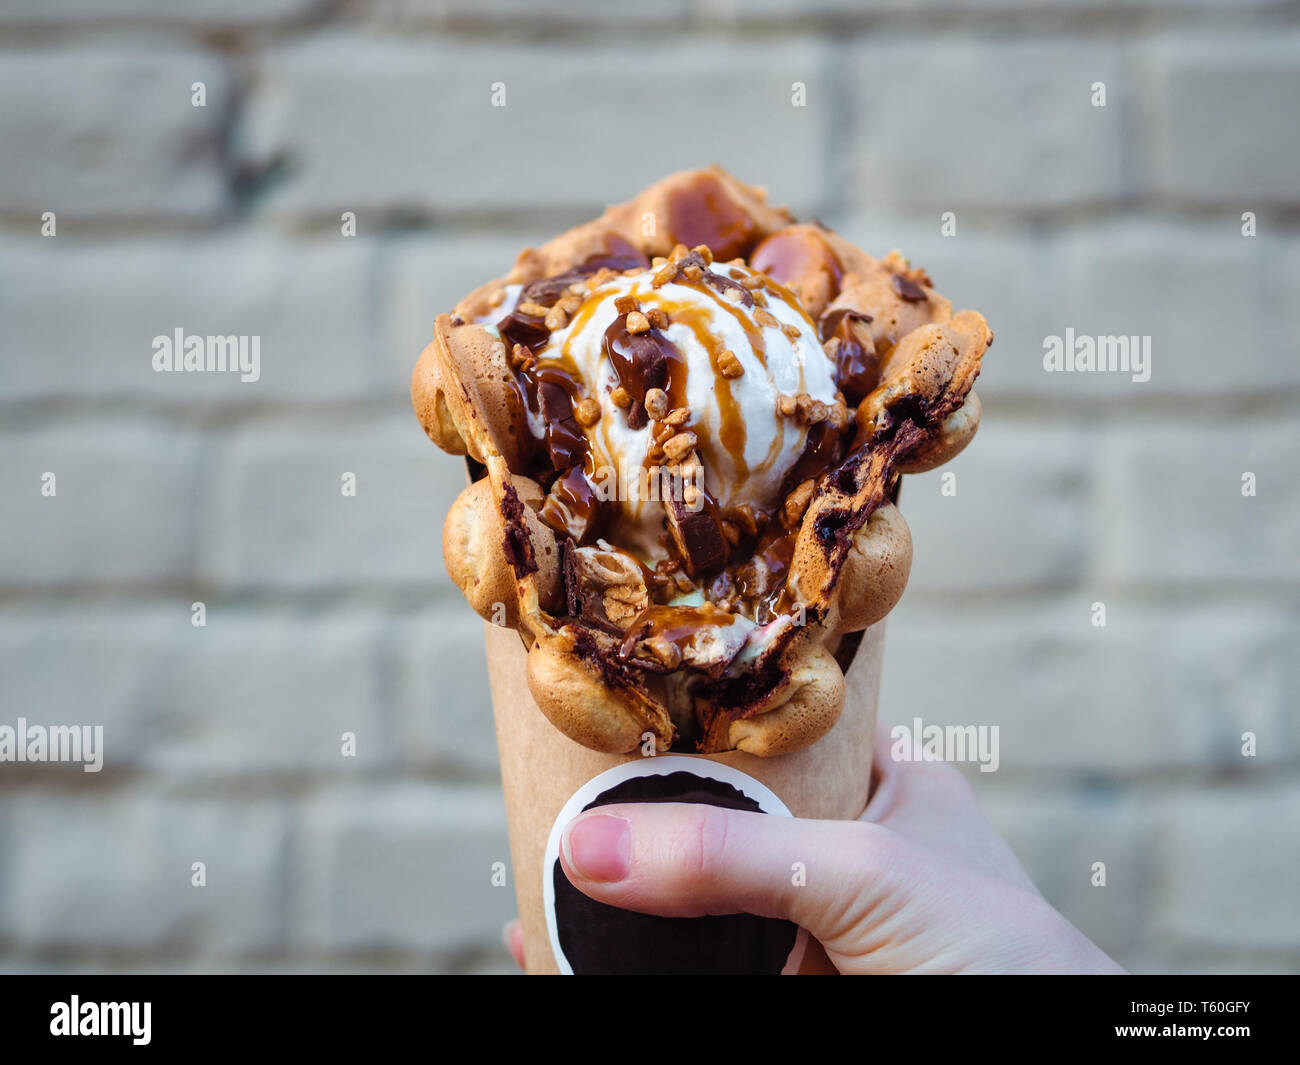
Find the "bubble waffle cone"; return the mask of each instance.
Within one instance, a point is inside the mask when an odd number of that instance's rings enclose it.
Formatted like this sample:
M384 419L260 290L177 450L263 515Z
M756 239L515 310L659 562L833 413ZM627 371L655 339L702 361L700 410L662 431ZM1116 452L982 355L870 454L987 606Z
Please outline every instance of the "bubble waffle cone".
M845 678L834 654L844 638L883 618L902 595L911 563L910 534L893 501L901 474L936 467L966 446L978 425L981 407L971 389L992 335L981 314L953 309L897 252L878 261L822 226L795 223L757 191L716 168L671 175L630 201L518 258L509 274L472 292L449 314L442 314L412 376L413 405L429 437L450 454L468 455L478 476L449 512L442 542L447 569L481 617L517 631L528 650L528 687L541 712L568 738L601 753L631 753L651 734L659 751L744 752L767 758L811 745L832 728L843 706ZM586 516L573 517L592 452L581 454L583 412L614 422L620 416L594 381L579 381L565 351L549 362L547 339L586 313L602 286L639 271L671 274L741 311L745 297L786 298L813 324L839 387L833 403L777 394L771 418L802 427L808 456L821 448L821 465L788 477L770 509L705 507L689 514L687 502L666 490L659 543L637 553L620 543L617 513L593 539ZM649 427L682 453L696 445L692 411L683 406ZM639 311L621 303L624 340L663 335ZM692 449L673 470L713 472L712 455ZM724 277L717 264L734 256L746 262ZM638 395L623 415L629 424L645 399ZM565 367L564 389L544 377ZM751 564L766 544L761 573ZM512 288L515 308L501 316ZM755 319L776 321L756 307Z
M436 324L412 376L412 403L428 436L445 451L465 458L470 481L447 515L442 538L446 569L486 625L488 662L528 971L812 971L829 966L816 943L758 957L778 928L719 929L616 911L563 917L555 845L560 822L616 793L587 794L625 770L665 782L683 775L660 767L690 756L689 787L718 788L707 801L802 817L856 818L867 804L885 617L903 594L911 565L911 533L896 504L901 474L933 469L966 447L978 427L981 407L972 387L992 335L979 313L958 311L896 252L878 261L819 224L803 224L718 168L674 174L594 220L520 255L510 273L471 292ZM630 455L635 477L620 467L612 496L602 474ZM640 479L659 493L624 492ZM601 953L601 938L619 943L615 956ZM769 805L742 805L766 789Z

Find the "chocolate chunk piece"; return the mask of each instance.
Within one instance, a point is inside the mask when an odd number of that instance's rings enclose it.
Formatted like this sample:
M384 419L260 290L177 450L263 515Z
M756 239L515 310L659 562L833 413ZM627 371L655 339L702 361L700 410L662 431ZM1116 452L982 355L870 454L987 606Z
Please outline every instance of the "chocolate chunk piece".
M824 313L819 324L819 335L824 344L834 339L839 341L835 347L836 381L849 406L855 406L875 388L879 381L880 362L869 327L871 315L848 308L840 308Z
M732 278L708 269L704 275L703 280L725 298L726 291L730 289L739 293L739 302L747 308L752 308L754 304L753 296L749 291Z
M570 541L565 543L563 553L563 571L567 605L571 616L619 637L643 614L649 604L647 591L641 567L633 557L601 541L598 546L579 547Z
M702 506L696 504L695 510L688 506L679 487L675 488L666 479L661 494L663 498L669 532L690 576L695 578L716 570L725 564L729 555L729 546L723 532L716 504L701 488Z
M525 314L515 310L498 321L497 326L499 335L509 348L517 344L534 352L545 346L550 336L550 331L542 317Z
M899 297L908 302L921 302L927 300L928 296L924 288L912 281L898 274L893 274L892 279L892 285Z
M630 429L643 429L648 421L644 403L645 395L652 389L669 390L672 364L681 364L681 357L674 344L657 327L635 335L627 331L627 314L614 320L606 330L603 340L604 354L614 369L619 385L631 399L627 412L627 422Z
M563 572L567 607L569 615L601 630L621 637L623 633L607 616L604 607L604 595L588 580L584 579L583 566L579 550L572 541L565 541L563 547Z

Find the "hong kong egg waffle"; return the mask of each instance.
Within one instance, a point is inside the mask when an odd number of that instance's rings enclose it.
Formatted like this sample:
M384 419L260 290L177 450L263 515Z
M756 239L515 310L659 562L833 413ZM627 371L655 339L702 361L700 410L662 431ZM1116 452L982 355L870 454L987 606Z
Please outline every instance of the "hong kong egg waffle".
M604 752L631 752L651 733L660 752L675 744L708 753L739 749L763 757L810 745L833 726L844 702L844 676L835 654L843 639L883 618L901 597L911 564L911 533L893 502L899 474L933 468L958 453L975 434L981 411L972 387L992 335L980 314L953 310L927 277L895 253L878 261L820 225L795 224L786 211L768 206L762 193L715 168L672 175L600 217L519 256L509 275L476 289L435 323L434 340L420 356L412 380L413 406L430 439L449 453L468 456L478 477L457 500L444 524L443 547L447 570L480 616L517 630L527 647L530 692L548 719L575 741ZM826 467L791 489L778 512L759 516L769 530L727 529L731 561L747 579L759 561L769 582L758 608L725 595L692 604L655 602L674 578L700 590L710 586L693 565L692 517L665 507L673 534L654 573L619 548L616 525L597 541L575 539L548 514L545 501L562 471L548 466L527 426L528 349L507 349L508 334L487 326L510 286L522 286L536 314L517 314L513 328L544 330L550 307L594 273L739 259L796 295L819 330L850 406Z

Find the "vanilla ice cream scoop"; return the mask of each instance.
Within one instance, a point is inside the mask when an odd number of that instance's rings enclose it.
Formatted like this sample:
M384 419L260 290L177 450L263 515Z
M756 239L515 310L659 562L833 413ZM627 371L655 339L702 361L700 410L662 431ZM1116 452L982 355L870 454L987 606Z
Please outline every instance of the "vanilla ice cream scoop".
M836 367L819 340L816 327L791 292L739 262L713 264L697 252L655 268L620 273L608 270L577 289L563 326L550 331L544 343L534 349L534 376L575 384L570 394L589 447L585 474L599 484L613 473L624 541L640 545L647 554L663 528L664 504L638 490L638 473L681 456L661 453L664 410L646 412L647 398L657 388L665 394L668 411L684 410L676 429L692 434L708 494L723 511L745 505L764 512L780 508L783 481L808 449L811 419L798 417L812 406L826 418L836 409ZM544 403L528 410L529 429L538 440L546 436L548 419ZM517 308L518 292L507 292L497 319Z

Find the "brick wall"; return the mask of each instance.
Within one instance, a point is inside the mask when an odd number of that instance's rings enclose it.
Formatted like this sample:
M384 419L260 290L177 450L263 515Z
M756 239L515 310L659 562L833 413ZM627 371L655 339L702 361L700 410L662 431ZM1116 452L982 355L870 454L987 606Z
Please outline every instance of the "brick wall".
M442 573L437 537L461 472L424 440L406 404L408 374L438 311L508 265L517 247L574 223L671 169L717 161L880 253L899 246L959 305L983 310L998 335L980 384L986 419L975 446L953 463L958 494L943 496L938 472L909 479L902 496L917 546L912 585L889 625L883 715L1002 726L1001 770L974 776L980 796L1050 899L1125 965L1153 971L1291 970L1300 966L1300 725L1296 720L1300 633L1300 347L1300 127L1300 4L1283 0L1015 0L780 3L672 0L620 18L614 4L491 0L216 2L6 0L0 17L0 719L104 724L106 770L0 765L0 970L505 970L497 929L514 908L510 890L487 887L490 863L508 859L479 626ZM175 330L262 336L261 380L152 372L151 338ZM1152 378L1044 373L1043 339L1067 330L1152 336ZM1090 886L1092 862L1107 862L1109 887ZM491 83L506 84L507 107L489 107ZM191 862L206 862L207 887L191 887ZM1258 756L1240 756L1242 732L1258 735ZM356 758L340 757L342 732L357 734ZM41 236L41 213L55 212L58 236ZM341 212L356 212L356 236L340 235ZM191 626L193 602L206 603L207 627ZM1242 497L1242 472L1257 475L1257 496ZM357 474L357 496L340 494L343 472ZM792 83L806 85L807 107L791 106Z

